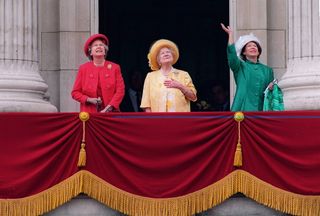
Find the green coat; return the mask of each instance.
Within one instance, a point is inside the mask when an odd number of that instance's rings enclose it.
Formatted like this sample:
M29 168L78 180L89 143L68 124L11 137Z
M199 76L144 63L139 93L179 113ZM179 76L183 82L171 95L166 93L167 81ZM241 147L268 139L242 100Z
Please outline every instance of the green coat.
M236 53L235 47L234 43L230 45L228 45L227 52L229 66L233 72L234 77L236 84L236 91L233 103L230 111L263 111L264 91L270 83L274 80L273 69L259 62L255 63L248 61L243 61L239 59Z

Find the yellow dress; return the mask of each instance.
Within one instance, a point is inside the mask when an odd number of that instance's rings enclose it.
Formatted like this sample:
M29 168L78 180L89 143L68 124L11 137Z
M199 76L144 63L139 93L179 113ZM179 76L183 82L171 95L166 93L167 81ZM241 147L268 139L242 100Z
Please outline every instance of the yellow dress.
M180 90L175 88L168 88L164 85L164 81L171 78L181 83L189 88L196 96L196 92L197 93L190 76L187 72L180 70L174 69L167 75L169 76L164 76L160 70L154 71L148 73L144 83L144 87L143 91L141 104L140 108L151 108L151 112L190 112L190 102Z

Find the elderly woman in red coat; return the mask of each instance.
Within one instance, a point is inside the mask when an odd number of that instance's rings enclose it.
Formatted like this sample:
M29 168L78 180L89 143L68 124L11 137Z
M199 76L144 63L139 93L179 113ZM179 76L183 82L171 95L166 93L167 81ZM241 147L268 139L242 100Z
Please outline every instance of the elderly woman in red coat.
M91 112L89 113L100 112L104 112L119 111L119 106L124 96L125 90L124 83L119 65L110 61L106 60L108 50L109 42L108 38L102 34L95 34L89 37L84 46L84 51L86 55L90 60L90 61L80 66L71 94L73 99L80 102L80 111Z

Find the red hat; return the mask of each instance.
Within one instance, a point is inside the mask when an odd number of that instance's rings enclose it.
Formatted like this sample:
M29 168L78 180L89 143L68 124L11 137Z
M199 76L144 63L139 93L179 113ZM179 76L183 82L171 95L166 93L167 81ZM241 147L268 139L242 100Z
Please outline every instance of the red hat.
M99 39L103 41L103 43L107 45L107 46L109 45L109 41L107 37L105 35L101 34L95 34L91 36L90 36L85 43L84 48L84 52L86 56L89 56L89 50L88 52L89 47L95 40Z

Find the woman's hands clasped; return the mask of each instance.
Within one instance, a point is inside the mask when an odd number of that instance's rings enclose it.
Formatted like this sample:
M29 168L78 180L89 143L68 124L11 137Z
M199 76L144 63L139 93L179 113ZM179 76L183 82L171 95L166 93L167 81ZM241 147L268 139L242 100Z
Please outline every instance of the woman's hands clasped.
M96 98L92 98L88 97L86 101L88 103L90 103L95 105L99 104L98 105L102 103L102 101L100 97Z

